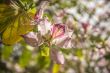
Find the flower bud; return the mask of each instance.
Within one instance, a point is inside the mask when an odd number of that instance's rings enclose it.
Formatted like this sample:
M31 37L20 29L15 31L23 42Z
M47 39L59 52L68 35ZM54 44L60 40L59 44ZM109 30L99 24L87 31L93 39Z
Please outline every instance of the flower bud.
M39 9L38 12L37 11L34 17L35 21L38 22L40 21L41 18L42 20L43 14L44 11L41 9Z

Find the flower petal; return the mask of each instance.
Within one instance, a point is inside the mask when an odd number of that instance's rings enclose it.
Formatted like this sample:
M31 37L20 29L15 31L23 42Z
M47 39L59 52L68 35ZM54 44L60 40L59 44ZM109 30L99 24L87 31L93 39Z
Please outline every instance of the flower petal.
M51 28L51 24L47 19L43 19L45 20L40 21L38 26L38 30L42 36L43 35L44 35L48 33Z
M52 38L56 38L61 36L64 35L65 31L65 26L61 24L54 24L52 30L51 29L52 34L51 32Z
M73 31L71 31L67 30L64 34L63 36L53 39L51 43L57 45L58 47L65 48L72 48L73 47L72 42L72 37Z
M73 47L71 38L67 38L65 39L61 42L56 45L63 48L72 48Z
M24 39L26 43L30 45L31 46L35 47L38 46L38 40L37 35L33 32L29 32L28 34L24 35L23 36Z
M38 12L37 11L34 17L35 21L38 22L39 22L40 19L42 19L44 10L43 9L39 9Z

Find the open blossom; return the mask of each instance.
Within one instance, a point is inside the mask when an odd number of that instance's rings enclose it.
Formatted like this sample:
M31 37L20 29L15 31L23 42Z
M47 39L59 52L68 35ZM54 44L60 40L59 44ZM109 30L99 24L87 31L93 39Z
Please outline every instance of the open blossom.
M73 33L74 32L65 28L64 27L66 26L62 25L63 27L59 29L56 27L54 27L58 29L54 29L54 33L53 31L54 35L51 36L55 36L54 37L51 43L57 45L58 47L67 48L71 48L72 46L72 38L71 38ZM60 33L57 32L60 31ZM56 33L55 34L55 32L56 32ZM57 37L56 38L56 36L57 36Z
M58 37L63 36L65 32L65 26L61 24L54 24L51 31L51 35L53 39L57 38Z
M41 36L39 37L43 38L41 37L46 35L46 34L50 35L50 36L52 40L51 39L50 43L58 46L58 47L67 48L71 48L72 46L71 36L73 32L73 31L66 30L65 25L63 24L57 24L51 25L51 22L48 21L48 19L44 19L40 21L38 25L38 34L39 32ZM23 35L24 40L28 43L26 44L32 45L30 46L36 47L38 44L40 40L37 36L39 36L33 32L31 32L25 35Z

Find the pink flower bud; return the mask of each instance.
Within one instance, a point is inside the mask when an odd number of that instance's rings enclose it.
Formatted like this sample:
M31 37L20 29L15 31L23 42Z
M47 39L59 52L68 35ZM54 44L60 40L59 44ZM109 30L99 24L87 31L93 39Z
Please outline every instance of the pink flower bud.
M36 22L39 22L40 19L42 19L44 11L48 4L48 1L42 1L39 6L38 9L38 13L37 11L34 18Z
M42 19L44 10L43 9L39 9L36 13L34 17L35 21L37 22L41 21L39 20Z
M65 26L60 24L54 24L51 31L52 33L51 32L52 38L56 38L61 36L64 35L65 31Z

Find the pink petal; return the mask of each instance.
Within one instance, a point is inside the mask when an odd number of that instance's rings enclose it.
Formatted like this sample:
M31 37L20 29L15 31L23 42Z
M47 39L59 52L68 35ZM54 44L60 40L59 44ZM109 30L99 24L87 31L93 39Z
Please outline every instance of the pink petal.
M72 48L73 47L71 38L67 38L65 39L59 43L55 44L58 46L64 48Z
M47 19L43 19L45 20L40 21L38 27L38 31L39 31L41 35L44 35L48 33L51 29L51 21L50 23Z
M40 19L42 19L44 10L43 9L39 9L38 12L37 11L34 17L35 21L38 22L39 22Z
M66 31L63 36L56 38L51 41L51 43L57 45L58 47L67 48L72 48L73 47L72 43L73 45L72 40L73 31L66 30Z
M43 43L43 40L40 33L30 32L24 35L21 36L23 37L25 42L29 45L33 47L37 47Z
M38 40L37 35L33 32L29 32L28 34L24 35L23 36L24 39L26 43L30 45L31 46L35 47L38 46Z
M52 34L51 32L52 36L52 38L56 38L61 36L64 35L65 31L65 26L61 24L54 24L52 30L51 29Z

